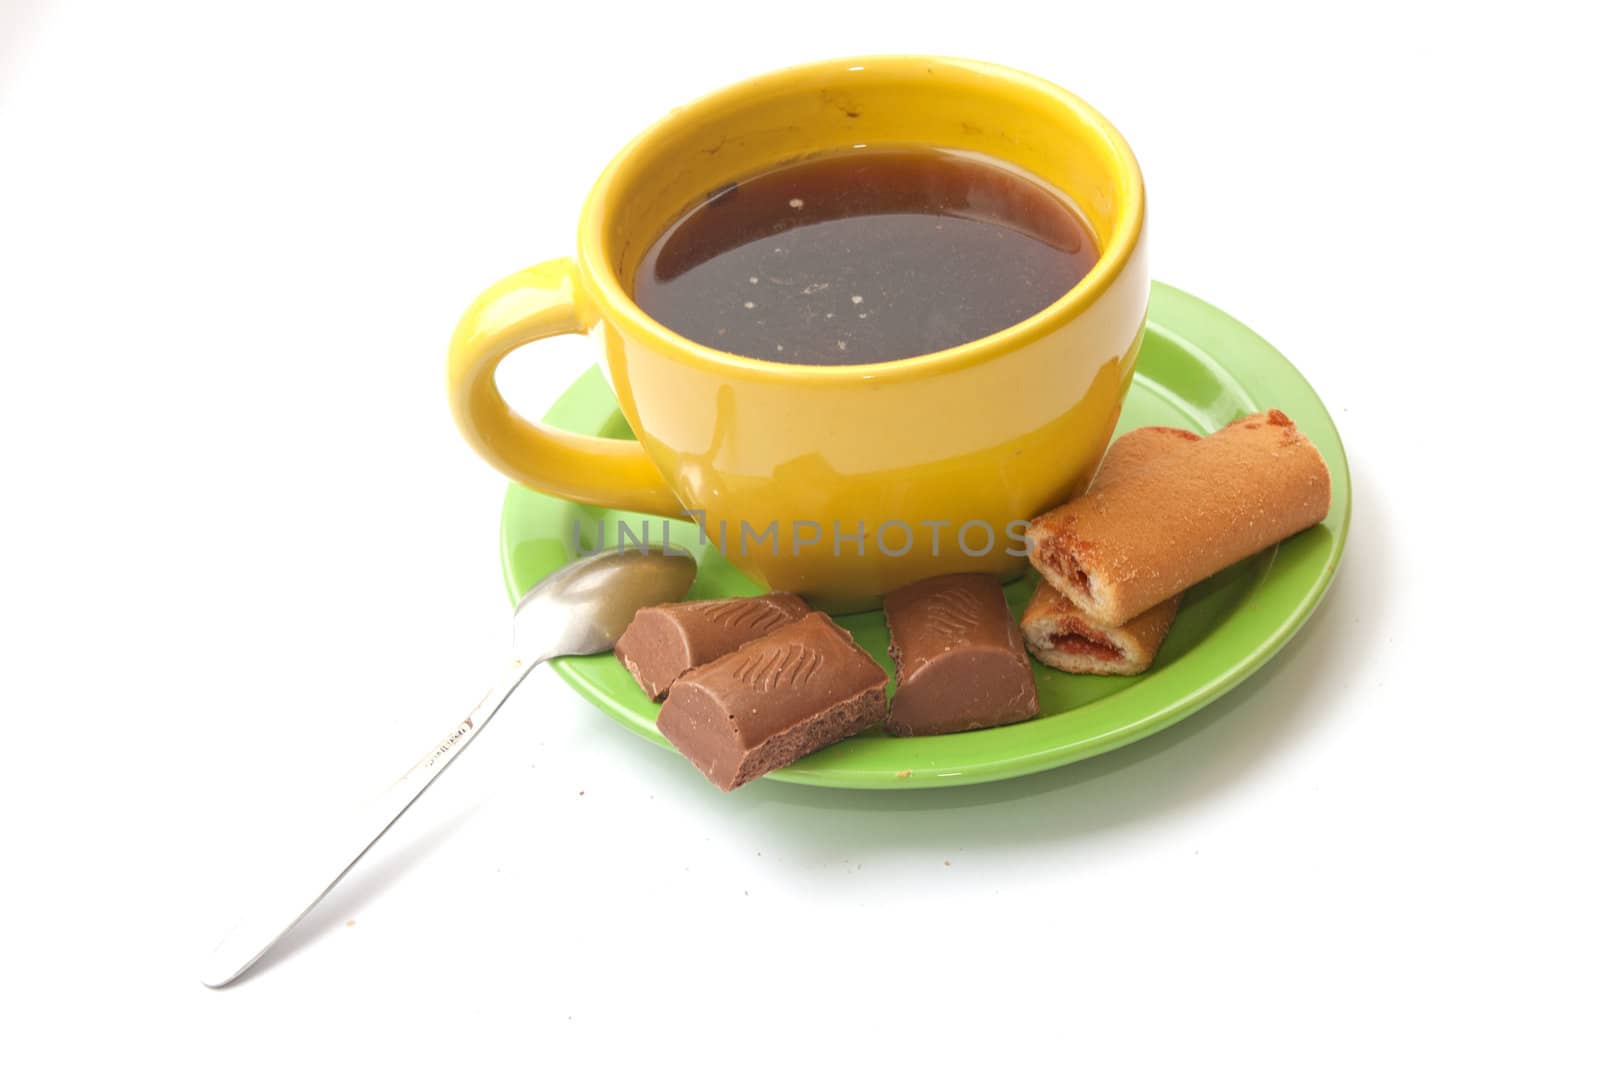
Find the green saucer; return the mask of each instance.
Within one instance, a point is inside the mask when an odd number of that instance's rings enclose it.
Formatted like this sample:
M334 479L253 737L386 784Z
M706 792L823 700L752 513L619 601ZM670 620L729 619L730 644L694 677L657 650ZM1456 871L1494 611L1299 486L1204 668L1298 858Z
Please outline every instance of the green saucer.
M1148 327L1117 433L1152 423L1209 432L1246 413L1275 406L1287 412L1320 449L1332 473L1332 506L1327 521L1191 589L1152 669L1135 679L1071 676L1034 664L1042 714L1029 723L928 738L892 738L876 730L833 746L768 776L784 781L828 787L901 789L968 784L1010 778L1048 769L1120 747L1172 725L1240 683L1284 646L1315 609L1334 576L1347 539L1352 501L1347 460L1331 416L1307 382L1282 355L1235 319L1183 292L1158 283L1153 286ZM603 521L609 544L619 518L638 531L645 517L565 502L513 484L504 503L501 534L502 569L513 601L544 575L572 558L575 527L587 545ZM553 667L581 695L634 732L661 746L667 744L654 726L657 710L613 656L557 659ZM631 436L609 388L597 368L582 375L545 416L550 425L610 437ZM709 546L700 546L696 525L688 520L671 522L671 538L696 554L701 567L691 598L743 595L761 591ZM837 619L893 676L882 613L868 612ZM1031 576L1006 587L1011 607L1019 614L1036 580ZM662 519L650 519L651 541L660 544Z

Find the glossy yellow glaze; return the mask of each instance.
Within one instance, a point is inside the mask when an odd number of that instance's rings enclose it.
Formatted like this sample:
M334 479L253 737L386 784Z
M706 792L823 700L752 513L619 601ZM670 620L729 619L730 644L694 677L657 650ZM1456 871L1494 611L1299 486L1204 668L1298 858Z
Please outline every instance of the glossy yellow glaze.
M467 441L499 469L533 488L572 499L661 514L703 511L713 541L724 523L726 554L751 576L834 609L869 606L881 593L931 574L978 570L1009 576L1024 566L1005 530L1080 491L1091 477L1112 431L1131 376L1148 300L1143 186L1136 162L1120 134L1082 101L1047 82L1006 68L963 60L893 55L829 61L763 75L674 111L627 146L600 176L581 214L577 261L553 260L500 282L471 305L452 341L448 381L453 411ZM697 345L644 316L628 295L627 280L658 233L709 190L798 156L861 145L918 144L980 152L1024 168L1067 193L1084 213L1103 253L1090 274L1062 299L1028 320L976 342L909 360L847 367L792 366L747 359ZM493 386L493 369L511 348L553 333L597 332L620 404L640 443L602 441L536 426L510 411ZM996 531L992 549L975 558L956 542L958 528L972 521ZM778 522L778 542L739 538L741 520L757 533ZM977 551L987 540L975 525L965 547ZM861 548L845 537L865 528Z

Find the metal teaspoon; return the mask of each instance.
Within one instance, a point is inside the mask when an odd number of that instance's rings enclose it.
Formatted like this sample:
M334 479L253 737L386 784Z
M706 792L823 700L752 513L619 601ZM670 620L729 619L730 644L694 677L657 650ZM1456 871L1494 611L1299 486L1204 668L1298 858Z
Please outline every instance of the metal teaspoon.
M553 657L599 653L611 649L639 608L681 599L695 579L696 565L690 557L653 548L612 549L579 559L555 571L529 590L516 606L513 622L513 659L497 685L429 753L366 808L333 829L321 849L281 873L244 920L231 929L211 953L201 978L205 985L219 989L244 974L323 898L482 730L535 665Z

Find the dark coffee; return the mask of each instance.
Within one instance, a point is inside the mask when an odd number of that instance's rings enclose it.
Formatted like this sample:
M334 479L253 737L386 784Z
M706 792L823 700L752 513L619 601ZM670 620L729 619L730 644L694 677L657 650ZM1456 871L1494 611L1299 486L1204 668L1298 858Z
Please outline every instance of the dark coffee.
M763 360L800 364L845 365L904 359L976 340L1028 318L1061 297L1087 273L1099 254L1087 227L1065 197L1015 169L974 155L928 149L866 148L824 154L779 167L714 191L667 230L646 253L634 277L633 298L647 314L674 331L709 347Z

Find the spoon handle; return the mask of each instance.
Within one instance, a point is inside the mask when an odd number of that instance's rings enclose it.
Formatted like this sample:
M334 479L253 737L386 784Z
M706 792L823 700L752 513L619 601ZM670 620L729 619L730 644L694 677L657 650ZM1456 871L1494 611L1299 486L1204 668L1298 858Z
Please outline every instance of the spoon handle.
M226 933L208 959L202 978L204 985L219 989L242 975L307 914L380 839L481 731L540 659L514 660L499 680L467 717L458 723L424 757L391 786L356 814L319 830L316 845L304 860L288 864L270 874L262 893L245 918Z

